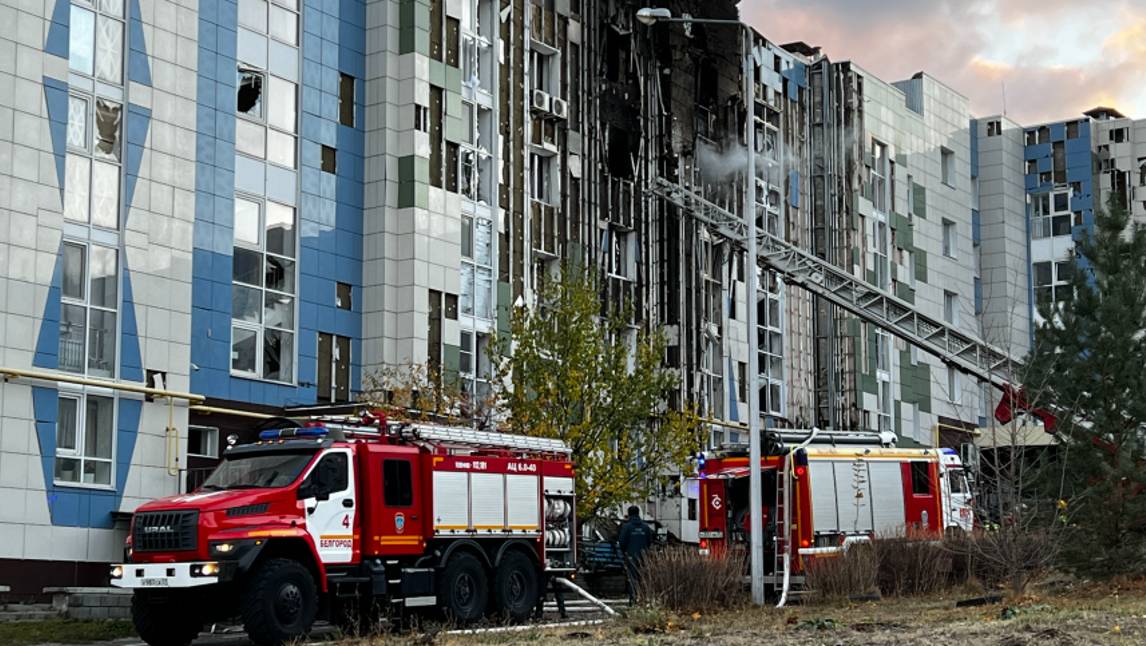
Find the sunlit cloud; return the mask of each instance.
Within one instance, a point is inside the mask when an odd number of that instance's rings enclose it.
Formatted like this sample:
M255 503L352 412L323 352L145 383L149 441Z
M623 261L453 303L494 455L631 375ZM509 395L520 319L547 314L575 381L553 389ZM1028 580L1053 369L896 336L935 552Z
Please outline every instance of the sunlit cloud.
M1129 115L1146 117L1146 24L1146 4L1138 0L1109 0L1100 4L1058 0L740 0L743 18L774 42L804 41L820 47L832 60L851 60L889 82L908 77L921 69L969 98L972 112L981 116L1005 111L1015 120L1031 123L1072 118L1098 104L1109 105Z

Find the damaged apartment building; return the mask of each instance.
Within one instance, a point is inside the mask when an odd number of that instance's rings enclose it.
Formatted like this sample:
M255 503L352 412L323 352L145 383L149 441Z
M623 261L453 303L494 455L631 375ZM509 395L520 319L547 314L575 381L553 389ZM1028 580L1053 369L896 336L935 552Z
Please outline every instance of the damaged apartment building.
M909 443L959 445L986 415L980 386L927 354L817 298L773 271L760 270L758 296L746 295L744 251L692 215L650 190L660 177L733 213L743 214L745 186L755 194L757 226L916 306L923 313L978 336L981 306L971 117L967 99L927 75L889 84L849 62L832 62L817 49L798 42L780 46L753 32L754 98L751 126L747 126L742 68L744 39L737 25L667 23L645 26L632 19L641 2L600 3L595 43L600 78L585 128L601 148L598 172L602 188L596 214L599 269L612 280L615 258L636 256L635 291L647 324L661 325L670 338L666 362L681 375L681 399L696 403L711 426L712 445L746 442L747 388L756 381L764 426L892 430ZM668 2L674 15L736 20L735 2ZM756 177L746 182L746 127L755 128ZM759 373L754 381L748 374L748 334L757 334ZM637 195L632 216L613 201L631 191ZM757 307L757 331L747 330L746 307Z
M259 419L349 407L380 367L429 364L459 375L477 397L489 390L488 342L508 330L511 308L533 304L541 282L574 260L598 273L604 305L632 304L632 325L664 328L670 342L663 361L681 376L673 407L695 403L710 425L712 445L745 442L748 389L757 384L765 426L891 429L914 442L953 444L984 415L975 383L818 300L772 271L761 271L759 294L746 294L744 253L656 191L661 181L741 215L747 185L760 228L973 333L980 308L975 149L966 99L926 75L890 84L804 44L779 45L752 33L754 103L745 106L742 33L734 26L639 23L640 2L621 0L244 0L195 5L173 0L57 0L3 8L0 43L16 56L0 57L0 212L0 251L10 262L1 277L0 486L0 568L15 595L38 595L46 585L104 585L107 562L120 555L131 512L147 498L192 490L213 467L230 433L253 434ZM659 2L679 15L736 20L739 8L731 0ZM755 133L756 178L745 178L748 130ZM759 375L749 375L747 351L753 333L759 342ZM757 330L746 329L749 307L757 308Z

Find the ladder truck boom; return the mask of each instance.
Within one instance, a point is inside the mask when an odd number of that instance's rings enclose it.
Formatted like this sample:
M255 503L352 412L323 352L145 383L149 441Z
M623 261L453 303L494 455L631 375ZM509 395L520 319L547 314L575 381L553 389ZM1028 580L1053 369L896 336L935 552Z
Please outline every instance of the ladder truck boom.
M957 329L948 323L924 315L913 305L865 282L841 268L811 254L780 238L758 228L757 260L761 267L780 273L785 279L937 357L940 361L982 381L990 383L1005 393L995 416L1005 423L1015 411L1028 410L1019 376L1024 363L1002 350ZM652 192L696 219L714 228L717 234L738 245L747 244L747 227L743 218L705 199L687 188L658 176L648 187ZM1045 423L1048 432L1054 428L1054 416L1045 411L1030 410Z

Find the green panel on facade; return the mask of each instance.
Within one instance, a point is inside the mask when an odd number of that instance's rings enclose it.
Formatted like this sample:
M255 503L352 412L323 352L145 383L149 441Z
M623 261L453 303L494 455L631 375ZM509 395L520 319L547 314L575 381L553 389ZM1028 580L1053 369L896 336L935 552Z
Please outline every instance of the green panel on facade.
M443 371L448 375L455 375L459 372L460 360L460 346L449 344L443 344L443 351L442 355L443 363Z
M852 264L856 265L860 264L860 251L858 247L852 247L851 252L852 260Z
M445 65L441 61L431 60L429 62L429 80L430 84L445 89L450 89L445 84L446 79L445 70Z
M903 301L914 304L915 300L915 292L906 282L898 282L896 285L896 296Z
M927 253L920 249L915 251L914 255L915 263L915 275L917 281L928 282L928 272Z
M860 327L861 327L859 319L852 317L847 319L847 324L848 334L853 337L857 337L860 333Z
M861 392L878 395L878 382L874 376L866 374L863 374L859 376L858 382Z
M448 90L459 91L461 90L462 73L460 69L447 65L445 68L444 88Z
M505 282L497 282L497 301L498 305L496 309L497 315L497 329L499 334L510 334L510 311L509 307L512 297L512 288L510 284Z
M903 435L902 426L902 422L901 401L896 399L893 403L893 429L896 434L901 436Z
M924 187L918 184L913 182L913 191L914 197L913 214L921 218L926 218L926 191Z
M876 285L876 275L874 270L867 270L865 276L865 280L868 284L872 285Z
M398 159L398 202L397 206L400 208L406 208L414 206L415 180L415 163L416 157L412 155L404 157Z
M413 53L429 54L429 8L426 3L415 0L401 0L399 7L399 54Z

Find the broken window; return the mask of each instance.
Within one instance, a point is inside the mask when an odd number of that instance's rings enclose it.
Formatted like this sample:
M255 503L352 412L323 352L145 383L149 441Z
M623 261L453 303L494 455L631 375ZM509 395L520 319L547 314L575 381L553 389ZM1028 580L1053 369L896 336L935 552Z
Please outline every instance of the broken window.
M262 119L262 98L264 83L264 77L262 73L239 67L238 76L238 84L236 108L239 114Z
M340 124L345 126L354 127L355 123L355 78L349 74L341 73L339 87L339 118Z
M337 282L336 285L336 308L344 310L352 310L352 287L349 283Z
M1123 143L1127 140L1128 128L1118 128L1110 130L1109 139L1112 143Z
M1067 139L1077 139L1079 136L1080 126L1080 122L1076 121L1072 121L1066 124L1066 135Z
M1026 174L1030 175L1034 175L1038 173L1038 165L1036 160L1027 160L1026 165Z
M531 158L532 182L532 195L533 199L546 203L550 203L550 158L541 155L533 154Z
M1053 181L1057 184L1062 184L1066 182L1065 153L1065 143L1060 141L1053 143L1052 148L1053 168Z
M604 60L606 67L606 80L614 82L625 82L628 59L628 34L621 34L615 29L606 29L606 44Z
M1038 128L1037 143L1040 144L1050 143L1050 127L1045 125Z
M429 110L426 106L415 104L414 107L414 126L416 130L423 132L428 132L429 128Z
M96 158L119 162L121 158L121 149L120 138L122 115L122 105L102 98L96 98L96 138L94 150Z
M1035 145L1037 142L1037 135L1035 129L1025 131L1025 144L1029 146L1030 145Z
M616 178L631 179L633 175L633 169L630 148L629 131L610 124L608 131L607 156L608 170L609 174Z
M321 170L328 173L336 173L336 149L329 146L323 145L321 148Z
M350 338L319 332L318 337L317 385L316 400L320 402L341 402L349 400L350 353Z
M1000 135L1002 131L1001 121L997 120L992 120L987 123L987 136L992 137Z

